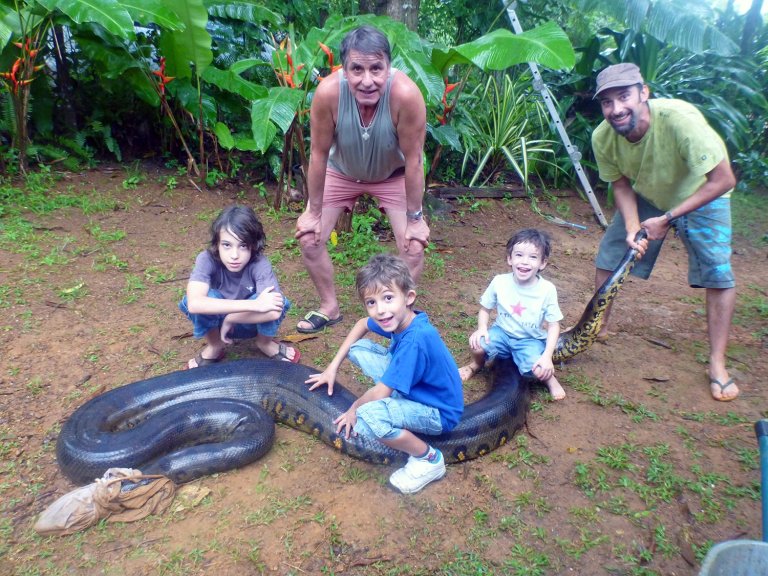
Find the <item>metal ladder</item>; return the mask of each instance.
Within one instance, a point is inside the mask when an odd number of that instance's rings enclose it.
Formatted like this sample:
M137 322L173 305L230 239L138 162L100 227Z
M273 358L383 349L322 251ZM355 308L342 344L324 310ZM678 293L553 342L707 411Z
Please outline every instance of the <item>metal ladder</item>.
M533 88L539 92L546 106L575 169L579 179L600 225L605 229L608 224L580 162L582 156L580 151L574 147L569 138L549 90L542 78L536 63L530 61L528 64L533 76ZM516 34L521 34L523 31L514 9L516 2L511 2L506 8L513 29Z

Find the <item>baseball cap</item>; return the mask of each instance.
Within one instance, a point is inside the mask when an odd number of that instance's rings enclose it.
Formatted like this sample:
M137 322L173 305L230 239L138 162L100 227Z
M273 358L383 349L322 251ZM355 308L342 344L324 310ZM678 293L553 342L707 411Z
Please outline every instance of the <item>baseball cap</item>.
M644 84L644 80L641 74L638 66L632 63L621 63L606 67L597 75L596 85L595 98L603 91L610 88L630 86L637 84Z

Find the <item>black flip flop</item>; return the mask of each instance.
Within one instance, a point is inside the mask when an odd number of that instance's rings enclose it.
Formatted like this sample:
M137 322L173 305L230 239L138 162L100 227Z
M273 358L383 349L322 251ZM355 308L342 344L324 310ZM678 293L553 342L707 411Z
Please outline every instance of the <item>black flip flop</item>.
M306 314L303 319L312 325L312 328L302 328L297 326L297 332L305 334L311 334L323 331L327 327L329 327L339 323L343 320L343 316L339 315L336 319L331 319L326 315L318 311L313 310Z

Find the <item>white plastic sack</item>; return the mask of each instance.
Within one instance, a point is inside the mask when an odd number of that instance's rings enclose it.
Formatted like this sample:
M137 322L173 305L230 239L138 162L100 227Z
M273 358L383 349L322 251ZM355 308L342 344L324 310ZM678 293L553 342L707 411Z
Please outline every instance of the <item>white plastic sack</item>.
M63 535L75 533L91 526L106 518L111 522L130 522L164 510L168 507L173 499L176 487L170 479L159 475L144 475L138 470L123 468L109 468L103 477L88 485L69 492L58 499L40 514L34 528L40 535ZM124 481L131 485L131 490L121 491ZM134 485L144 480L150 480L146 483Z

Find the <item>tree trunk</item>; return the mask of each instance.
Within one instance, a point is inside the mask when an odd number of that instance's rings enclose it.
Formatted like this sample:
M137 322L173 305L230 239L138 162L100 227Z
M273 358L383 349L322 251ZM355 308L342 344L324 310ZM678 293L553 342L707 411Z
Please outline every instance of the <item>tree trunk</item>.
M748 55L752 53L752 47L754 38L764 23L761 14L763 0L752 0L752 4L746 15L744 26L742 33L740 49L743 55Z
M404 23L411 30L416 31L418 24L418 17L420 0L359 0L359 8L361 13L372 13L378 15L388 15L394 20Z

